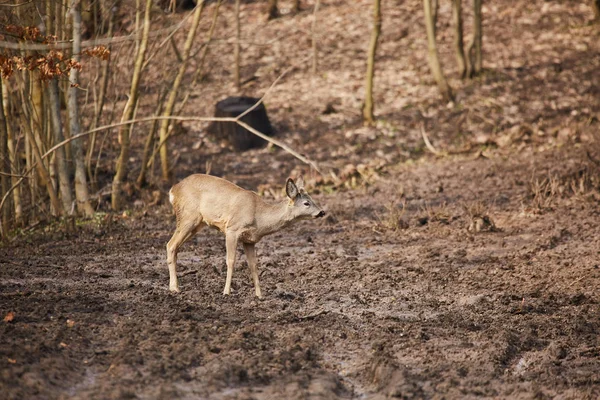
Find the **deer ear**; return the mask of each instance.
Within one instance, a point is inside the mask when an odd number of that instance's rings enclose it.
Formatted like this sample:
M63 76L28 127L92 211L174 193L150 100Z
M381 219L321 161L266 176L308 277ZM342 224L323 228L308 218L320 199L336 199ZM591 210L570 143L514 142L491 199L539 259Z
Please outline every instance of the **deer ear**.
M300 176L297 178L296 185L300 192L301 191L304 189L304 180L302 176Z
M289 198L293 200L294 199L298 196L299 192L297 187L293 180L289 177L286 183L286 193Z

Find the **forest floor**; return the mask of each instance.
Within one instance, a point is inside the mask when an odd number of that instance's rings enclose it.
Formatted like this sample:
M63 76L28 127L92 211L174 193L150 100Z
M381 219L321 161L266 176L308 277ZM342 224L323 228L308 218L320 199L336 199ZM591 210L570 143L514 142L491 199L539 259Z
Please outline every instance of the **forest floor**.
M299 63L267 97L267 107L278 137L318 162L326 176L316 174L279 149L263 148L236 154L206 133L206 124L184 123L170 145L176 179L207 169L268 197L279 197L286 176L304 174L308 190L329 215L324 219L305 221L262 240L258 247L263 300L256 299L243 256L234 273L232 295L224 296L225 239L216 231L204 230L182 247L179 256L180 294L169 293L165 248L176 224L163 187L130 192L131 209L121 214L100 214L92 221L78 221L74 233L59 223L38 226L0 248L0 384L3 398L140 399L533 398L591 399L600 397L600 140L596 135L600 126L600 30L588 24L592 11L581 2L535 1L502 1L484 5L484 76L463 83L454 75L449 25L440 24L442 56L457 94L456 104L441 104L427 68L420 1L384 3L383 35L376 79L377 126L363 127L359 118L370 2L362 0L349 7L342 1L323 4L320 76L312 77L309 64L299 62L310 52L310 11L266 23L261 3L242 5L245 33L262 43L282 32L292 32L270 46L246 46L243 76L252 77L243 93L259 96L287 66ZM211 115L215 103L231 91L226 52L216 49L200 93L185 108L184 115ZM421 126L442 155L436 157L424 149ZM147 95L138 114L152 113L152 95ZM232 27L230 4L225 5L221 25ZM139 156L143 134L135 134L133 161ZM109 148L104 167L108 174L115 149ZM440 13L449 21L449 5L442 2Z

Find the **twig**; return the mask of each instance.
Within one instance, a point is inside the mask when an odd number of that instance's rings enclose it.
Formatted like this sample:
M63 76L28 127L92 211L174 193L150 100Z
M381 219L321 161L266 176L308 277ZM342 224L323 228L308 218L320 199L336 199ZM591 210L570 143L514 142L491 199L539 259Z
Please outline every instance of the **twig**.
M434 155L439 156L445 155L444 154L435 149L429 140L427 136L425 131L424 124L421 124L420 130L421 130L422 137L427 148L430 152L431 151Z
M323 314L327 314L329 311L322 309L318 311L307 315L301 316L297 316L297 319L300 320L306 320L313 319Z
M0 172L0 175L4 176L13 177L28 179L31 178L23 175L21 175L8 173L2 172Z

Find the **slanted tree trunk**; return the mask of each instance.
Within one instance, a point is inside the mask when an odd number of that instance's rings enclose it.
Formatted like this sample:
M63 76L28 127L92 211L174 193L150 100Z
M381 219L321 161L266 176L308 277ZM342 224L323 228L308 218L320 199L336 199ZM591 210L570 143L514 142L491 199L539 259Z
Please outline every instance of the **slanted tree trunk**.
M163 117L171 117L176 101L178 91L184 76L187 64L190 58L191 50L199 23L203 8L204 2L200 2L195 9L190 29L187 36L182 55L183 61L180 66L170 91L163 113ZM170 169L169 165L167 141L168 135L168 129L170 125L170 120L165 119L161 121L159 132L160 144L161 174L163 181L170 181Z
M431 0L423 0L424 8L425 20L428 42L428 56L430 68L442 95L445 100L453 100L453 94L451 88L446 80L439 60L436 41L435 28L436 21L435 21L432 7Z
M138 89L141 78L142 68L143 67L146 53L150 28L150 17L152 4L152 0L146 0L142 35L136 57L130 90L130 94L121 118L121 122L132 120L134 114L139 93ZM122 125L119 129L119 136L121 139L121 150L116 165L116 170L112 185L111 208L114 210L119 210L121 206L121 187L127 171L127 164L129 156L129 150L130 125Z
M198 79L202 77L203 67L209 49L212 41L218 18L220 5L221 5L223 0L217 0L213 13L211 25L207 34L207 38L205 42L200 56L197 65L191 85L189 85L187 92L184 98L179 105L179 114L189 99L191 93L196 86Z
M312 32L312 47L313 57L312 68L312 72L315 76L317 74L318 60L317 36L316 32L317 18L317 13L319 9L320 5L320 0L316 0L313 11Z
M365 95L365 100L363 110L363 119L366 124L372 124L374 120L373 83L375 66L375 59L379 36L381 29L381 19L380 0L373 0L373 25L368 53L366 78L365 87L366 92Z
M268 8L267 12L268 16L268 20L274 19L279 17L278 2L278 0L268 0Z
M90 204L85 165L82 147L82 139L76 139L71 142L75 167L75 194L78 213L90 218L94 214L94 210ZM70 128L70 135L73 136L80 134L80 119L78 102L79 78L79 72L77 68L73 68L70 72L69 79L70 83L68 101L68 105ZM72 59L78 63L80 59L81 47L81 5L79 1L74 1L71 9L73 29L73 36Z
M458 66L459 74L462 80L466 77L466 64L464 50L463 28L462 9L462 0L452 0L452 4L453 16L455 32L454 44L455 48L455 54Z
M72 206L72 199L70 179L70 173L66 159L65 147L63 146L56 150L55 154L56 168L63 207L65 214L70 214ZM50 117L52 124L54 136L54 143L61 143L64 139L63 130L60 112L60 99L57 78L53 78L48 85L48 94L50 110ZM37 162L42 163L41 156ZM34 148L39 152L37 145Z
M240 18L239 14L240 10L240 0L235 0L235 21L236 37L234 51L234 83L237 91L239 92L240 88L240 43L241 35Z
M468 64L467 72L468 76L472 78L480 74L482 70L482 4L482 0L473 0L474 17L473 30L473 38L469 45L467 52L469 66Z

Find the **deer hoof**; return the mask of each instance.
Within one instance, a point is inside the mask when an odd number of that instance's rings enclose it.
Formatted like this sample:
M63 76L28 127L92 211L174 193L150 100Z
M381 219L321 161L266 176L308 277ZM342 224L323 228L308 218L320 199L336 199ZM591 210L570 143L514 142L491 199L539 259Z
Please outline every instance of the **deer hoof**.
M169 290L174 293L179 293L180 291L179 287L175 286L171 286L170 285Z

